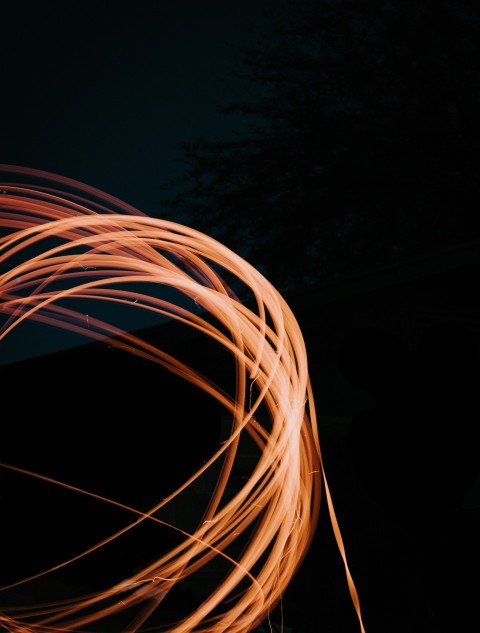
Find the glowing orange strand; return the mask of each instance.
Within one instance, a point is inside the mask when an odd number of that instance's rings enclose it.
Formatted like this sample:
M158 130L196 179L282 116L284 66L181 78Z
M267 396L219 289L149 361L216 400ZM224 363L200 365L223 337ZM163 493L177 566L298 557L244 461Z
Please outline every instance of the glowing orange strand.
M364 633L357 592L349 572L343 543L322 464L313 395L308 372L307 356L300 328L287 303L271 284L247 262L215 240L188 227L150 217L115 198L76 181L37 170L3 165L1 171L49 182L43 185L4 182L0 196L0 264L5 271L0 277L0 309L7 318L0 331L0 341L31 319L83 335L87 339L100 339L163 366L205 391L219 403L231 418L231 433L199 471L146 513L130 508L132 523L76 557L15 584L24 585L84 557L145 520L167 525L183 535L183 541L174 549L107 590L61 602L14 609L6 607L0 614L0 625L10 633L41 633L80 632L84 627L135 606L138 613L122 631L132 633L155 624L155 614L168 592L217 557L230 564L230 570L199 607L169 628L169 633L246 633L270 615L307 553L317 524L323 477L333 529L345 566L348 584L361 629ZM107 302L174 319L208 336L214 345L221 345L234 359L237 377L235 394L227 394L208 379L155 346L111 323L65 306L64 299L100 304ZM219 472L215 488L195 529L187 531L160 518L162 511L216 465ZM229 488L230 475L245 432L259 449L249 477L242 489L232 494ZM147 283L156 288L169 287L181 292L191 309L131 288ZM223 275L236 278L253 301L254 309L247 307L224 282ZM49 480L78 494L93 495L88 491L71 488L62 482ZM243 535L249 536L239 553L231 549ZM41 473L27 472L31 477L47 478ZM121 505L113 500L96 497L106 503Z

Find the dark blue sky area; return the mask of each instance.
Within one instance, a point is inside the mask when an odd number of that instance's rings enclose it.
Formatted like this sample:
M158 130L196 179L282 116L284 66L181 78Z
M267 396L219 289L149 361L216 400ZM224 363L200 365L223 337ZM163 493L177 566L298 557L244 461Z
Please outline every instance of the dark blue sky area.
M239 57L239 48L268 24L263 15L264 9L280 6L271 0L201 0L163 0L159 2L137 4L127 11L116 2L98 3L85 7L84 3L42 3L9 7L4 13L0 46L0 70L2 82L0 163L22 165L61 174L95 186L148 212L159 210L160 186L181 170L176 142L204 135L214 138L235 134L242 126L242 121L221 115L219 106L241 97L243 88L233 77L232 72Z

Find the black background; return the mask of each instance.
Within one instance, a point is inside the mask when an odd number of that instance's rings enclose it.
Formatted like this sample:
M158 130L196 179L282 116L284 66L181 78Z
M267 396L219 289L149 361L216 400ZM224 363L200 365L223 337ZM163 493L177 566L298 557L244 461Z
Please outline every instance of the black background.
M474 305L478 282L478 256L460 249L455 259L437 256L432 264L420 257L411 274L403 266L377 277L353 279L348 287L332 285L316 295L288 297L305 334L314 383L325 466L368 633L477 631L479 502L474 484L478 476L478 312ZM82 3L19 5L4 11L1 48L2 85L0 162L51 171L97 187L147 212L159 212L160 184L180 170L174 142L201 134L224 135L230 124L217 113L217 103L235 97L237 89L228 71L232 57L217 54L221 41L240 42L249 37L248 21L258 21L265 2L181 2L146 3L132 11L120 11L115 3L104 3L84 12ZM2 364L2 459L98 490L102 494L145 506L199 466L219 438L220 414L213 404L150 364L94 345L34 357ZM101 509L79 506L75 497L64 492L50 498L47 522L43 492L22 476L2 471L1 583L26 575L79 547L79 539L89 540L88 528L78 531L79 512L84 528ZM285 632L303 633L360 631L324 499L313 545L282 602ZM102 582L117 579L132 560L132 543L123 542L72 579L65 570L64 583L93 586L101 568ZM145 534L144 549L135 549L133 565L141 565L150 557L149 534ZM208 365L209 355L200 347L191 347L192 358ZM102 517L106 534L122 513ZM192 424L192 412L202 412L203 424ZM178 598L177 610L188 607L186 597ZM281 615L277 610L271 620L278 626ZM186 427L192 439L184 442ZM54 404L58 398L70 408Z

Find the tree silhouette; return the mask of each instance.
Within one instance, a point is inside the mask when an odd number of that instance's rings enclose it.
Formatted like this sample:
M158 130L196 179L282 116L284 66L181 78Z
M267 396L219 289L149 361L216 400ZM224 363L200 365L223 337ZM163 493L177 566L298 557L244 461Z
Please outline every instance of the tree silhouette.
M326 277L336 277L389 262L436 247L444 247L479 235L472 220L472 200L478 200L479 176L479 114L480 78L474 58L478 57L480 14L475 3L457 3L447 0L401 3L342 0L295 0L268 17L273 25L270 39L265 36L245 52L237 75L250 88L245 97L224 110L249 122L247 133L226 140L198 138L181 145L187 169L175 184L178 193L164 200L162 213L173 216L184 213L195 227L216 237L248 259L282 289L309 286Z

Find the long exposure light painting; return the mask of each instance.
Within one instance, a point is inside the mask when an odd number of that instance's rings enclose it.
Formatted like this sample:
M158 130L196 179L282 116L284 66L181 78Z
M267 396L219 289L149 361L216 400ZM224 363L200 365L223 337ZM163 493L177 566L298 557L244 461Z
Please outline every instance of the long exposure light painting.
M222 244L191 228L152 217L96 189L64 177L27 168L3 165L0 199L0 290L2 322L0 342L31 321L70 331L90 341L104 341L164 367L213 398L229 418L230 434L196 474L147 511L127 507L131 520L116 533L59 565L69 566L146 521L168 526L182 536L180 544L107 589L66 600L52 599L42 604L13 606L0 599L0 627L10 632L105 631L125 615L122 631L167 630L172 633L247 633L268 619L308 551L317 523L323 489L360 628L364 632L356 590L348 569L345 552L322 465L314 402L302 333L287 303L262 274ZM235 372L235 393L227 393L208 378L149 342L96 314L93 305L130 308L176 321L202 334L233 357ZM227 568L207 598L190 613L167 625L160 618L163 601L172 588L188 581L219 557ZM199 477L216 468L216 484L195 529L189 531L165 521L161 510L180 499ZM257 448L257 458L241 489L230 487L230 478L243 435L247 434ZM173 288L186 299L177 304L146 288ZM53 573L58 565L15 583L16 590ZM70 487L68 482L53 481L76 495L95 496L91 491ZM43 472L23 472L33 478L48 479ZM16 465L1 463L2 469L19 470ZM100 499L105 504L119 505L115 499ZM1 588L0 595L8 596L11 586Z

